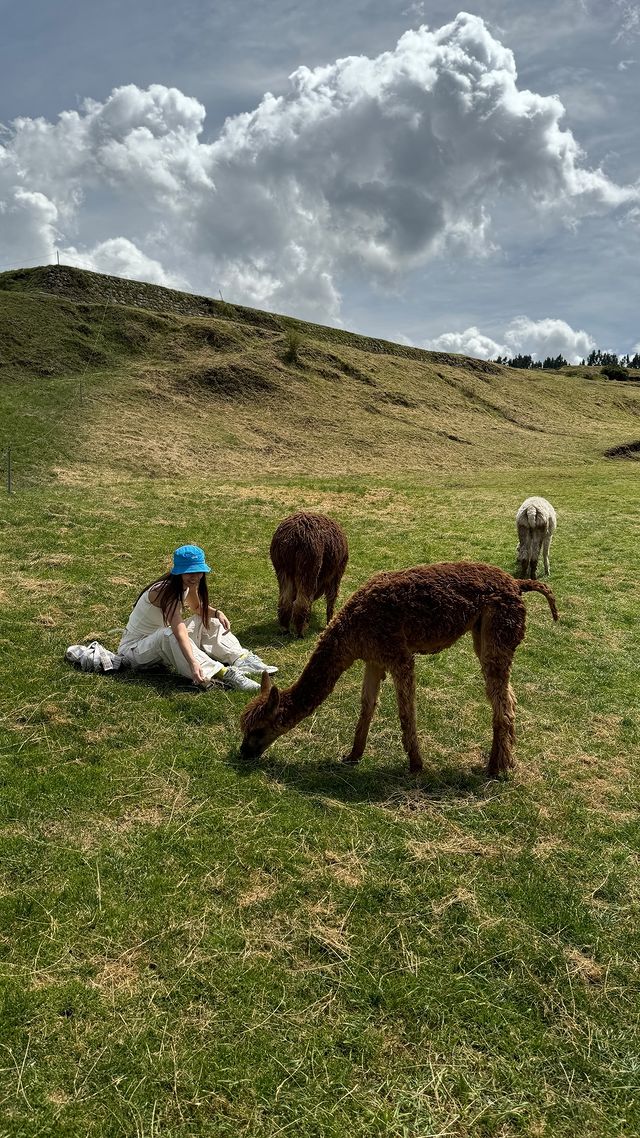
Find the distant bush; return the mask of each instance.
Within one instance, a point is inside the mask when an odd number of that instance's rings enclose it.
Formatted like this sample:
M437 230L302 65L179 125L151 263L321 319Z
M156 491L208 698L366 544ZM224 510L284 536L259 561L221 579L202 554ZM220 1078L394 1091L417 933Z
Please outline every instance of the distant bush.
M285 362L293 364L300 364L300 353L303 341L299 332L294 328L288 328L285 334L284 345L285 346L284 357Z
M213 301L215 315L228 320L234 319L235 315L235 310L233 305L221 299Z
M625 380L629 378L629 374L628 371L618 365L613 364L609 364L601 368L601 374L605 376L607 379L614 380Z

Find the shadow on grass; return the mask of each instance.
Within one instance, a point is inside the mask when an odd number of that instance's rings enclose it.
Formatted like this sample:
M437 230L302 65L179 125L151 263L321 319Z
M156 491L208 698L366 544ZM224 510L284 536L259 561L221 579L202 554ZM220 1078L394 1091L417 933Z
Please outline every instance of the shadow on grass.
M253 650L257 648L267 647L276 649L294 644L308 649L304 656L310 655L317 642L317 638L327 625L324 620L312 613L310 625L304 637L299 638L293 633L285 631L279 624L276 619L259 622L240 627L234 626L232 630L244 646Z
M275 645L282 646L289 643L293 638L275 620L257 622L241 626L234 624L231 629L244 646L250 648L267 645Z
M174 694L187 695L194 695L205 694L205 689L197 686L189 679L168 669L159 666L147 669L140 669L122 668L112 674L112 679L117 682L142 687L155 689L160 695L169 696Z
M403 802L411 809L419 810L421 801L426 805L442 798L486 797L486 789L489 783L484 764L465 765L449 764L431 767L427 765L420 775L409 774L404 755L395 764L383 767L367 762L366 754L360 764L351 767L336 760L293 760L282 761L268 752L259 759L247 760L241 758L238 747L234 747L227 752L226 761L241 777L251 776L258 770L299 793L312 797L331 799L346 803L370 802L375 803ZM492 781L490 785L498 791L502 784Z

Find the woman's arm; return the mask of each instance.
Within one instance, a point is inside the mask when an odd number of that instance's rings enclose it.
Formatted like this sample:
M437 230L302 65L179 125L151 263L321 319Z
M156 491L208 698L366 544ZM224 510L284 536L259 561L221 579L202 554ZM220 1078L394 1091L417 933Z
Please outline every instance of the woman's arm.
M206 682L206 678L203 674L200 666L195 659L193 652L193 646L182 618L179 606L176 607L170 621L170 626L184 657L190 668L193 682L202 684Z
M191 612L201 614L199 595L195 589L190 589L187 594L185 599L186 603ZM209 605L209 619L215 619L219 621L225 631L229 631L230 627L230 622L222 610Z
M189 666L194 683L206 684L206 678L203 674L199 665L196 661L193 652L193 647L181 614L181 605L177 603L170 618L169 624L183 655ZM160 586L155 586L149 593L149 600L156 607L160 607L157 592ZM195 611L199 611L199 603L196 592L195 597Z
M216 619L221 623L224 630L229 632L230 626L230 622L222 610L214 608L210 606L209 609L209 617Z

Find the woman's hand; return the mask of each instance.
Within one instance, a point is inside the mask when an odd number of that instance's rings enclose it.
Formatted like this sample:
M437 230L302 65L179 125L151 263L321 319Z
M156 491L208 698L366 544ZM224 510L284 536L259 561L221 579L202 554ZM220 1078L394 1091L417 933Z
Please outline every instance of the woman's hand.
M191 641L188 634L187 629L180 615L178 607L175 608L171 619L170 626L182 653L189 667L192 680L196 685L206 686L208 681L194 655L194 646Z
M191 674L194 684L203 685L207 682L206 678L199 664L194 660L191 666Z
M224 613L219 608L214 611L214 616L221 624L225 632L230 630L230 622Z

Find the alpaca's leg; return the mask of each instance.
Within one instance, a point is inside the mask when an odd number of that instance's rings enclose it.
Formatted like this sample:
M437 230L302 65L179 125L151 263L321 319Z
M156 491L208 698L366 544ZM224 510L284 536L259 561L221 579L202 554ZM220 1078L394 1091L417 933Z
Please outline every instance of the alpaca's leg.
M482 666L482 644L483 640L482 635L482 618L481 616L471 630L474 650Z
M536 527L531 533L529 576L535 580L537 576L537 567L546 532L540 527Z
M493 740L488 765L488 773L491 778L503 774L515 765L512 752L515 739L515 716L516 698L510 683L510 676L514 653L524 635L525 607L518 605L517 609L502 613L499 607L486 610L472 630L474 648L480 660L484 677L486 693L493 710ZM500 635L496 637L496 628Z
M481 619L472 629L473 644L475 652L481 663L488 697L491 703L491 698L484 668L482 652L483 640ZM508 663L507 680L508 691L507 692L512 718L511 743L515 741L515 710L517 703L517 699L509 680L511 664L513 657L513 652ZM509 765L514 766L512 758Z
M292 609L292 622L295 633L298 637L302 637L307 630L314 601L321 595L322 591L318 589L318 585L321 567L321 557L318 550L314 547L305 545L298 550L295 559L295 596Z
M409 769L413 773L423 770L423 761L419 746L417 734L416 710L415 662L413 657L409 657L392 670L392 674L395 686L404 748L409 758Z
M550 569L549 552L553 534L547 529L543 543L543 558L545 575L550 577Z
M279 597L277 613L279 624L284 628L288 630L291 621L294 595L295 587L292 578L284 574L278 576L279 586Z
M343 762L353 764L357 763L364 752L370 725L377 703L380 685L385 676L385 671L383 667L371 661L366 661L361 696L361 707L360 716L356 728L353 744L350 752L343 757Z
M292 620L294 631L298 637L304 636L309 624L313 596L308 593L298 586L292 609Z
M508 621L500 627L507 613L502 614L500 609L486 609L471 631L474 638L474 648L482 667L486 694L493 710L493 739L487 772L492 778L505 773L515 763L511 753L516 737L516 697L509 681L511 666L517 646L524 636L524 612L518 608L519 620L514 622L514 613L508 612ZM510 643L504 644L503 632L507 629ZM495 633L497 624L501 634L499 647Z
M493 661L483 667L487 695L493 710L493 740L487 769L490 777L496 777L504 774L514 766L513 747L515 740L515 698L509 681L511 666L511 659L499 661Z
M326 591L326 616L327 624L329 624L333 616L339 587L339 581L334 579L328 585Z

